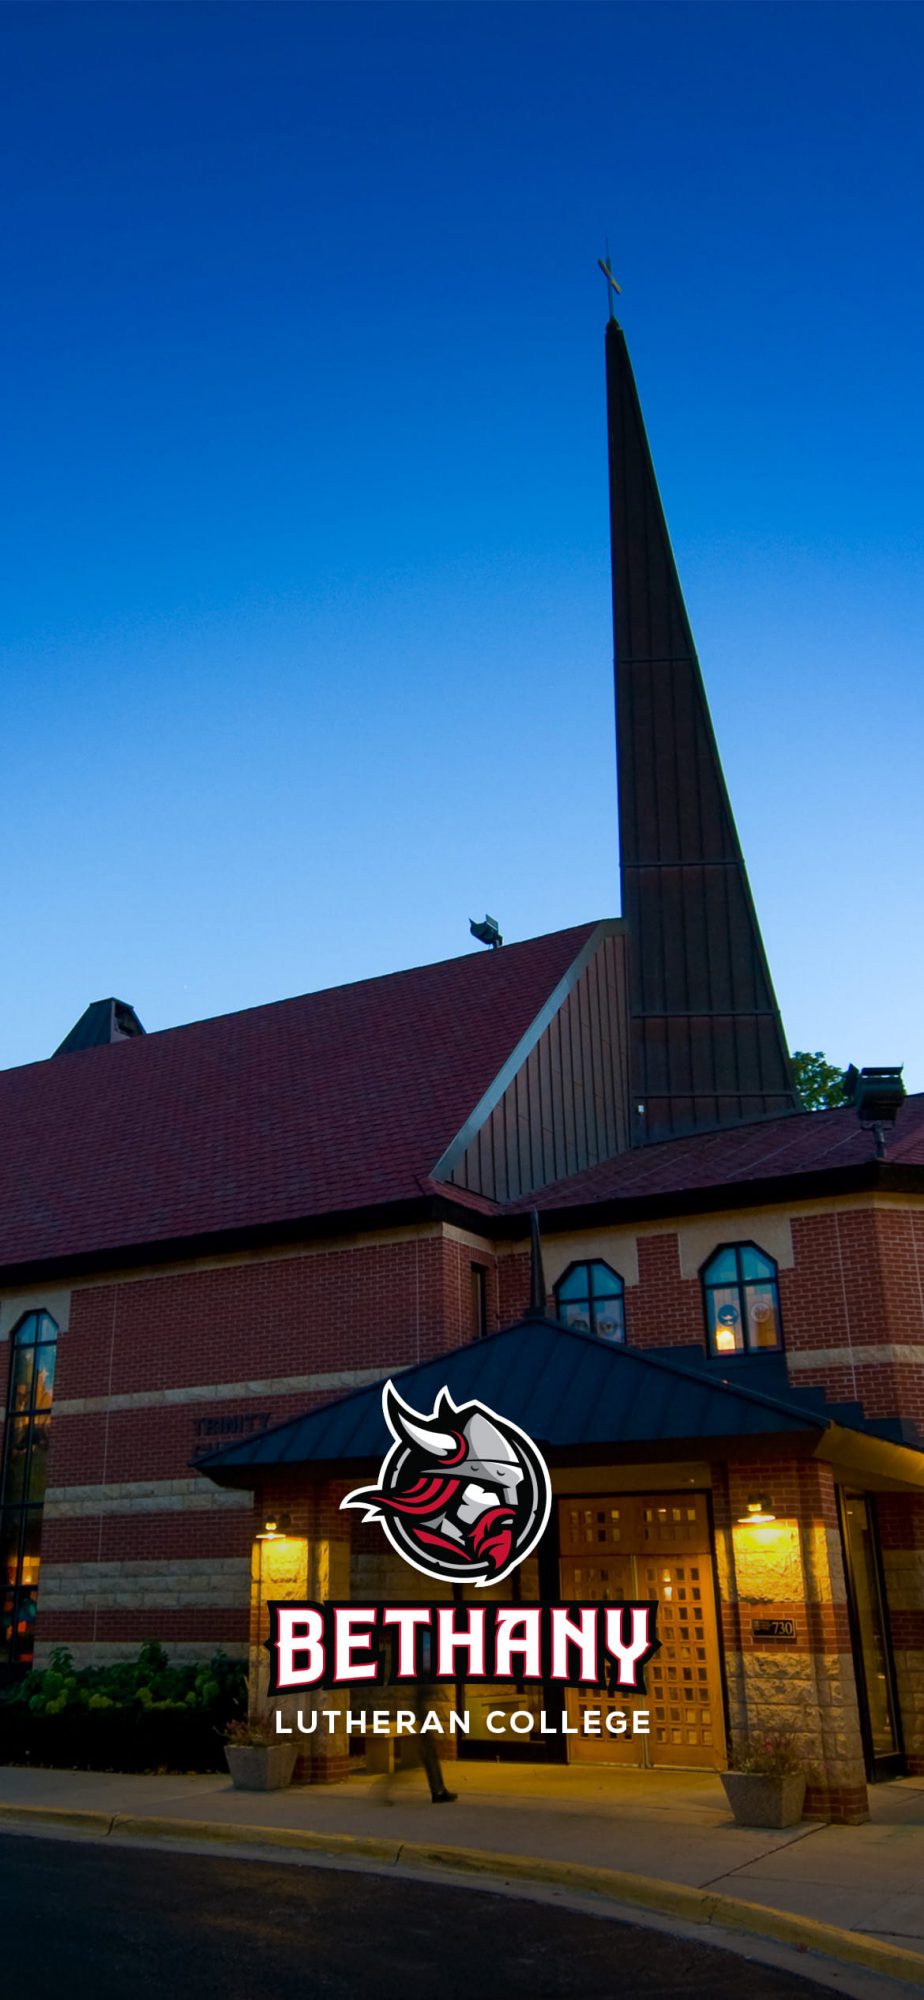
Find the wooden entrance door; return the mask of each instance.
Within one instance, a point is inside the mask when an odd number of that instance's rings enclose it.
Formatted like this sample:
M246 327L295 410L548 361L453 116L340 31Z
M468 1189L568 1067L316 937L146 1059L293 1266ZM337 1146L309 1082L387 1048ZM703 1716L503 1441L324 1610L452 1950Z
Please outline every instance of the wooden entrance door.
M661 1648L645 1669L645 1694L609 1697L601 1689L585 1688L568 1691L568 1715L576 1728L587 1709L625 1710L630 1719L634 1708L649 1708L649 1736L578 1735L569 1739L569 1753L574 1760L673 1767L721 1769L725 1760L721 1675L706 1496L669 1494L564 1500L559 1503L562 1596L564 1600L650 1598L658 1604L657 1630Z
M619 1497L559 1502L561 1593L564 1601L616 1601L637 1596L632 1542L635 1528L636 1502ZM588 1711L600 1713L600 1736L579 1734L568 1738L569 1758L620 1764L642 1764L644 1755L644 1739L631 1733L631 1708L646 1705L646 1696L609 1695L603 1688L584 1686L567 1690L566 1710L570 1727L581 1731ZM629 1722L625 1734L611 1736L606 1729L606 1717L625 1715Z

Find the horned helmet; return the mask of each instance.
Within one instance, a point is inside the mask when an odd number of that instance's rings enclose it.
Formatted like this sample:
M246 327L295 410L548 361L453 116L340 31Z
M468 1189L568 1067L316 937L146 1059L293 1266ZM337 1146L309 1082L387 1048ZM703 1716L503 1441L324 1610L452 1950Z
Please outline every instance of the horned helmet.
M510 1505L515 1504L517 1491L524 1478L523 1467L511 1441L487 1414L477 1409L461 1424L449 1429L433 1420L445 1416L448 1399L443 1391L430 1421L423 1420L406 1406L390 1384L392 1392L386 1406L386 1417L396 1437L416 1450L426 1453L427 1462L420 1467L422 1474L451 1473L454 1478L475 1480L499 1488Z

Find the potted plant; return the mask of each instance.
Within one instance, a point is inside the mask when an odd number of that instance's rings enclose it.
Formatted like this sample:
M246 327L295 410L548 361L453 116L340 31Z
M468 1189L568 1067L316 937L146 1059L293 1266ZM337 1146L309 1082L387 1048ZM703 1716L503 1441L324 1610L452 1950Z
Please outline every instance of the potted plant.
M804 1757L798 1748L791 1731L779 1729L739 1741L734 1748L733 1767L719 1774L737 1825L780 1829L798 1823L801 1818L807 1779Z
M278 1737L275 1724L275 1710L270 1710L241 1721L232 1721L225 1730L225 1757L234 1788L251 1791L265 1791L284 1788L291 1782L298 1750L297 1742Z

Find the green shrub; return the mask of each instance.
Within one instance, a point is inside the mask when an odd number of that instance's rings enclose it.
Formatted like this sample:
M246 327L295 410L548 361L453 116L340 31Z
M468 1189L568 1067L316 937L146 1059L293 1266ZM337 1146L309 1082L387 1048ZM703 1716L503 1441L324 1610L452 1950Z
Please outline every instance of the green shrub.
M137 1660L76 1669L67 1648L56 1648L46 1669L31 1671L0 1696L0 1702L27 1705L33 1714L61 1713L74 1706L128 1709L138 1704L151 1711L190 1709L203 1713L218 1710L229 1717L246 1708L246 1685L243 1665L219 1652L202 1665L171 1664L162 1645L151 1640L143 1645Z
M229 1721L246 1714L246 1679L243 1665L218 1652L207 1662L196 1665L171 1664L162 1645L151 1640L142 1647L137 1660L77 1669L67 1648L57 1648L45 1670L32 1671L0 1694L0 1762L27 1762L75 1768L138 1770L163 1768L208 1770L221 1767L223 1737Z

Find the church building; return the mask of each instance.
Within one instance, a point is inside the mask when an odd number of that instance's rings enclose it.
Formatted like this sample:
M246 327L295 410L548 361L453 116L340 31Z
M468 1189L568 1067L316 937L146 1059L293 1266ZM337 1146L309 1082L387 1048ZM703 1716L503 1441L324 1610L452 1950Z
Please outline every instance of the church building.
M777 1725L796 1731L810 1776L807 1809L835 1821L861 1820L876 1777L924 1770L924 1097L903 1099L893 1071L863 1071L842 1110L808 1113L800 1106L704 694L622 329L611 319L606 338L622 909L545 936L151 1035L124 1001L94 1002L52 1058L0 1075L0 1674L14 1675L66 1644L79 1664L127 1657L155 1637L177 1658L248 1654L260 1687L270 1599L409 1597L416 1581L379 1531L339 1502L375 1474L389 1441L380 1391L390 1377L415 1410L431 1411L440 1389L501 1411L535 1440L552 1473L553 1509L541 1542L517 1575L523 1601L654 1599L660 1647L645 1672L649 1733L497 1741L488 1711L555 1707L543 1687L459 1687L473 1718L459 1756L523 1756L721 1770L743 1738ZM313 1781L343 1778L363 1744L336 1730L312 1742L301 1768ZM566 1698L573 1721L617 1698L577 1687ZM421 1574L419 1597L441 1595Z

